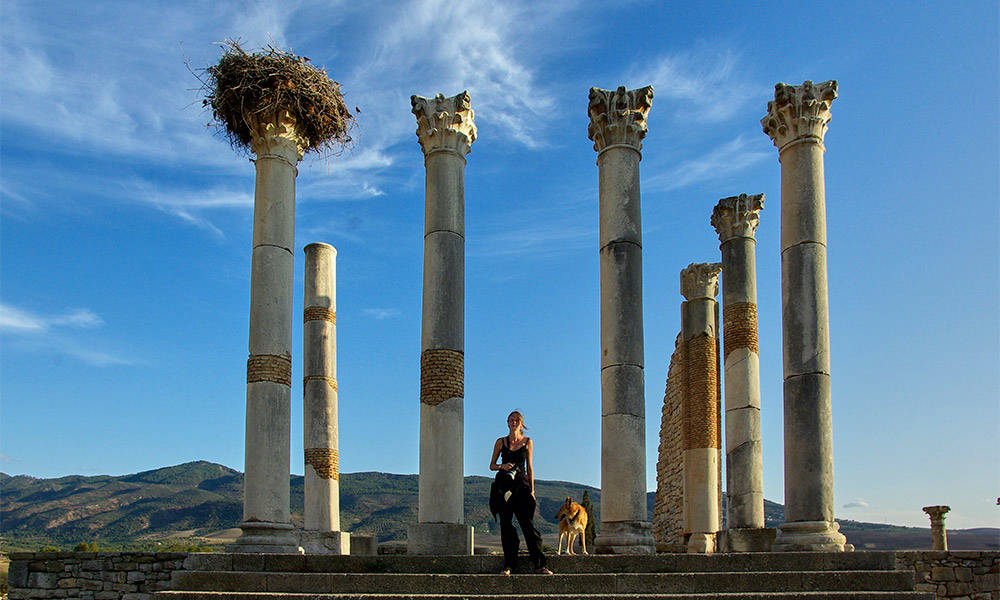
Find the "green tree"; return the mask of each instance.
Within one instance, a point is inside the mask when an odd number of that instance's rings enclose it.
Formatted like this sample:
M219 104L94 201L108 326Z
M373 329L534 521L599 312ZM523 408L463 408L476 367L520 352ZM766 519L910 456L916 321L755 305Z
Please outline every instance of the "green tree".
M96 542L79 542L74 548L74 552L98 552L100 549Z
M597 516L594 512L589 496L589 492L585 489L581 503L581 504L586 511L588 516L588 522L585 529L584 536L588 547L592 547L593 542L596 537L596 520Z

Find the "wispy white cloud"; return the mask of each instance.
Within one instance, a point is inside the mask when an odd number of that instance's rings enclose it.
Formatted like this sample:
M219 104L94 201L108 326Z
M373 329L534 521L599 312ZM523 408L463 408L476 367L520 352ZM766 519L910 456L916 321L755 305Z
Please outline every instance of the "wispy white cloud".
M699 156L682 162L671 168L657 172L644 180L643 187L647 190L668 191L688 186L697 183L722 179L765 159L772 155L763 148L759 149L753 148L745 135L739 135L734 139Z
M137 364L137 359L127 358L96 349L91 345L81 344L67 335L70 329L90 329L103 326L105 322L101 317L89 309L81 308L70 309L58 314L48 315L39 314L4 303L0 303L0 332L28 341L27 347L47 352L58 353L72 357L91 365L103 367L108 366Z
M847 509L854 508L865 508L869 507L869 503L861 498L857 498L843 505L843 508Z
M220 187L205 189L179 189L173 186L168 187L154 184L142 179L134 178L120 184L122 199L143 202L195 226L209 231L221 239L225 237L223 231L212 222L207 213L214 210L225 209L245 209L252 206L252 197L249 191L241 191Z
M384 320L390 318L395 318L401 316L401 310L394 308L367 308L362 311L364 315L371 317L377 320Z
M739 53L730 49L709 48L705 46L695 50L664 55L647 67L634 67L628 78L637 85L653 84L658 106L667 103L667 109L679 120L714 123L726 121L736 116L749 105L761 106L762 99L766 99L770 89L764 85L749 79L745 75L744 61Z
M24 333L42 333L50 330L55 327L92 328L101 326L105 323L98 315L89 309L81 308L71 309L63 313L54 315L40 315L0 302L0 331Z

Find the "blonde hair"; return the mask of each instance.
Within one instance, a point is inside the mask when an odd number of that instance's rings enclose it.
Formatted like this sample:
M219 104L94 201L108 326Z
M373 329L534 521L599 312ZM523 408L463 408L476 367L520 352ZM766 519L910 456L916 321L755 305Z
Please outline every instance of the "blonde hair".
M515 410L508 415L507 419L509 420L512 416L516 416L520 423L520 429L523 430L529 429L528 428L525 423L523 415L519 411Z

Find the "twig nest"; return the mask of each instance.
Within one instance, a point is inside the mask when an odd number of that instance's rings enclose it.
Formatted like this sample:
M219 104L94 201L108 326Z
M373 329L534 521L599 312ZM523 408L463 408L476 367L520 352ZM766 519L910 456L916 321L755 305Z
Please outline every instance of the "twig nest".
M223 54L218 63L205 69L208 78L203 81L204 105L210 107L217 125L225 134L234 148L249 150L262 123L272 122L276 114L286 116L293 124L306 152L339 151L351 141L348 131L353 117L344 102L339 83L331 80L325 70L311 65L309 59L269 46L258 52L247 53L236 41L226 41Z

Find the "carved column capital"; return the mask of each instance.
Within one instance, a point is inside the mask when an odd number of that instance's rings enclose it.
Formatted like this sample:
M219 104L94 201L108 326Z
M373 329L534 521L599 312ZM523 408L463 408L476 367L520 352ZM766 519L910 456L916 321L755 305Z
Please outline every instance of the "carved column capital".
M714 299L718 294L718 276L722 269L722 263L692 263L680 272L681 294L689 301L697 299Z
M416 133L420 146L426 156L435 151L443 150L455 152L463 157L468 154L477 136L477 129L474 123L474 112L471 108L471 99L467 90L455 96L448 98L438 93L433 99L415 95L411 96L412 111L418 121Z
M278 157L288 162L293 166L303 158L304 152L309 145L309 140L301 135L295 118L288 110L278 110L273 112L248 117L248 123L252 133L251 149L256 155L258 159L269 155Z
M923 507L922 511L928 514L931 518L932 522L936 520L942 520L945 514L950 511L950 506L940 505L936 506L931 506Z
M715 207L710 222L717 232L720 242L724 243L731 239L740 237L753 239L759 222L759 212L764 208L764 194L751 195L742 194L721 199Z
M599 153L610 147L621 145L631 147L637 151L641 151L643 139L647 132L646 120L653 97L653 87L649 86L633 90L627 90L623 85L616 90L606 90L594 87L590 89L588 111L590 119L588 130L588 138L594 141L594 150Z
M806 81L800 86L793 86L782 83L776 84L774 100L768 102L768 113L761 120L763 130L771 139L780 152L783 148L793 142L800 140L814 141L822 144L831 117L830 110L831 103L837 96L837 82L833 80L815 84L811 81Z

